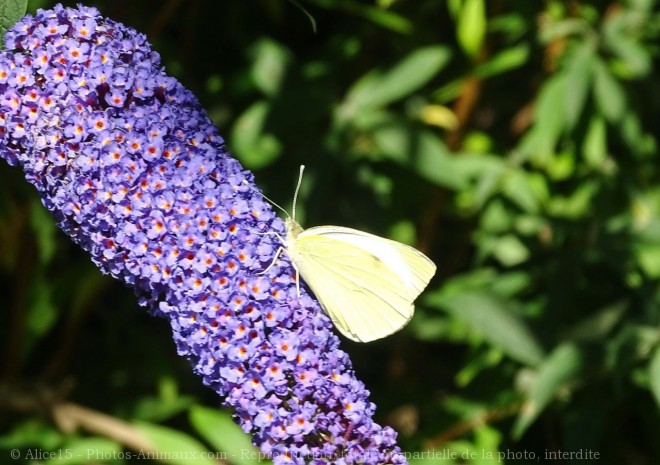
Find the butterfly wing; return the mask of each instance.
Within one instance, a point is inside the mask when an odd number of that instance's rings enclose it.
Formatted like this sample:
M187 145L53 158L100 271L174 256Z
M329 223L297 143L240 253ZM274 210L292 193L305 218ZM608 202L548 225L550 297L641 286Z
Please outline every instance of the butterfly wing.
M342 334L355 341L367 342L387 336L401 329L412 318L414 311L413 302L428 283L435 271L435 265L419 251L406 245L353 229L333 226L323 226L308 229L302 232L288 244L288 251L301 276L309 286Z
M432 261L417 249L402 243L350 228L334 226L322 226L308 229L302 233L302 237L307 233L334 239L348 243L366 251L383 262L400 277L401 281L407 286L410 293L411 302L417 298L427 285L435 273L436 267Z

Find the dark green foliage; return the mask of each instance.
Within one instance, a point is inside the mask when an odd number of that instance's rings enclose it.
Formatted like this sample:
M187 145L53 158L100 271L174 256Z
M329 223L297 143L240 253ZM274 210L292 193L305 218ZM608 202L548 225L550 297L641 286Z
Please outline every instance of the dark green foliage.
M419 303L413 323L401 333L372 345L344 344L377 404L378 420L398 428L403 449L411 453L435 448L436 455L411 455L411 463L585 463L578 459L553 461L550 452L598 452L602 464L655 464L660 456L660 161L659 9L656 0L599 1L359 0L142 1L110 0L83 3L148 34L168 70L199 96L231 148L273 200L289 206L300 163L308 166L297 208L303 225L341 224L415 244L438 263L439 273ZM227 415L209 409L219 403L176 355L165 323L145 316L128 290L99 274L87 258L59 233L18 171L0 165L0 280L4 302L0 307L0 459L4 464L11 449L98 450L100 455L61 463L134 463L119 456L132 447L115 437L84 427L72 433L53 417L53 407L72 402L124 421L165 450L226 451L225 461L236 464L258 463L251 452L241 459ZM29 7L52 7L54 1L31 1Z

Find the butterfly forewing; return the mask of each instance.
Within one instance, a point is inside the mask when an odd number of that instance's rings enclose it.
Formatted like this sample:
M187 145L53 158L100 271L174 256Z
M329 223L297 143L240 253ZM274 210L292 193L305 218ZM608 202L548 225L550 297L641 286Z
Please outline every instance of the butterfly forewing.
M414 248L404 244L361 231L345 227L331 226L320 226L305 230L299 237L312 236L320 236L348 243L358 248L366 251L384 263L397 274L410 291L412 301L418 296L428 284L436 270L435 264L426 256Z

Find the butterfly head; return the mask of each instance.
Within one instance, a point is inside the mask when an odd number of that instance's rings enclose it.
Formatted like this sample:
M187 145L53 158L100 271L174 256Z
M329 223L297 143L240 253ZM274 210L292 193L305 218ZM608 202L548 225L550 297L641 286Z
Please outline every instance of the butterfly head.
M294 218L290 217L285 220L285 225L287 233L287 242L290 242L298 237L299 234L303 232L303 229L297 221Z

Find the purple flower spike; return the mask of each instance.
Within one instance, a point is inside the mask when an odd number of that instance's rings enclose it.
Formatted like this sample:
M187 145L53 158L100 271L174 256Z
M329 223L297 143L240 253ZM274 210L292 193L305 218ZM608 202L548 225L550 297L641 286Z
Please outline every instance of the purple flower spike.
M193 95L165 73L144 35L101 16L95 8L70 9L60 6L23 18L5 37L8 51L0 53L0 155L11 165L21 164L28 181L37 188L46 207L54 214L60 227L89 253L100 269L132 287L152 313L169 319L179 354L189 359L195 372L233 408L236 421L276 463L358 463L371 464L406 463L395 441L397 433L372 421L375 405L368 401L368 391L355 377L348 355L342 351L329 319L305 291L298 297L292 266L285 256L265 273L280 243L268 231L284 234L284 225L253 187L253 177L228 155L220 136Z

